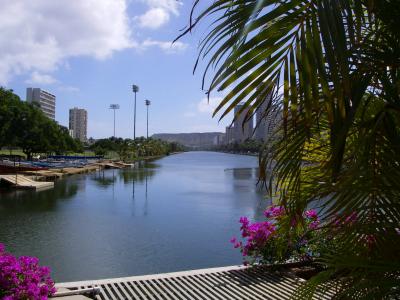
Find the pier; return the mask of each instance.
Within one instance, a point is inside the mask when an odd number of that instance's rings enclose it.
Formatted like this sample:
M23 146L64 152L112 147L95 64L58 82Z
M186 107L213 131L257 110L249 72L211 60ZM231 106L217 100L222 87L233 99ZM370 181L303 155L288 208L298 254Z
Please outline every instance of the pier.
M288 272L277 271L268 266L247 267L243 266L230 266L228 267L205 269L159 274L108 279L65 283L60 283L55 286L61 290L59 295L66 295L66 291L72 293L85 293L93 291L92 299L103 300L119 300L128 299L145 300L149 299L156 300L229 300L234 299L238 300L249 299L259 300L272 299L277 300L288 299L304 280ZM330 299L333 295L320 293L317 299ZM87 299L82 296L74 296L74 299ZM73 299L67 297L58 299Z
M0 175L0 181L2 180L7 182L13 186L17 188L23 188L28 189L41 190L51 188L55 187L54 186L54 182L42 182L36 181L26 176L17 174L13 175Z
M15 188L22 188L41 190L41 189L50 188L54 187L54 181L65 176L88 173L98 171L104 169L120 169L134 166L134 164L130 164L119 161L104 161L102 162L92 163L84 166L76 167L52 168L44 170L36 170L18 171L14 174L0 174L0 180L3 180L9 183Z

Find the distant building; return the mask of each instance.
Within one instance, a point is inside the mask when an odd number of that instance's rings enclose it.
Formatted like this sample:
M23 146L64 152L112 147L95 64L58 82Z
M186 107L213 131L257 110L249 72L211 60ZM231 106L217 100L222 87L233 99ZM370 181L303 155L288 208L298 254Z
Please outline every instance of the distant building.
M223 133L216 135L213 140L213 145L220 145L224 144L225 140L225 134Z
M281 125L282 119L282 111L279 107L272 103L268 111L266 112L268 106L272 100L272 95L268 95L266 99L259 108L256 112L256 122L255 137L256 139L264 142L268 141L272 138L276 138L278 136L274 136L278 127Z
M95 143L96 141L97 140L92 137L90 137L87 141L88 144L91 145Z
M165 133L153 134L152 137L154 139L158 139L169 142L175 142L180 144L186 147L197 149L206 148L214 145L217 136L223 135L223 132L206 132L204 133L175 133L173 134L169 133Z
M274 117L270 111L266 112L267 109L270 104L271 106L272 97L272 93L271 93L269 94L268 94L265 100L259 107L256 112L256 122L255 135L255 139L263 141L265 141L270 132Z
M244 122L246 115L249 110L249 108L244 109L240 114L241 115L237 116L238 112L242 109L243 106L244 105L240 104L236 106L234 110L235 116L233 127L234 137L233 135L234 142L239 142L237 143L243 142L248 139L252 138L253 132L253 117L251 117L248 121Z
M76 108L76 107L69 110L69 130L72 131L72 137L76 139L78 139L83 142L87 142L87 111L84 109Z
M231 126L227 126L226 128L225 139L225 144L229 144L234 142L234 128L231 124Z
M26 93L26 98L27 102L32 103L36 103L40 108L44 114L48 117L53 120L55 120L55 114L56 96L50 93L39 88L27 88Z

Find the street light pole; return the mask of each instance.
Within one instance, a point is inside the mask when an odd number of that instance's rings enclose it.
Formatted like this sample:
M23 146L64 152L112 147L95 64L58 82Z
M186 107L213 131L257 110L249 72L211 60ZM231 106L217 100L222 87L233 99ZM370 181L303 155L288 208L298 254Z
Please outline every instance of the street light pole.
M134 94L134 141L136 138L136 95L139 90L139 87L136 85L132 85L132 90Z
M149 107L151 103L151 101L149 100L145 100L145 104L147 109L147 140L148 138L148 115Z
M114 138L115 136L115 110L119 109L120 108L119 104L111 104L109 108L110 110L111 108L114 112Z

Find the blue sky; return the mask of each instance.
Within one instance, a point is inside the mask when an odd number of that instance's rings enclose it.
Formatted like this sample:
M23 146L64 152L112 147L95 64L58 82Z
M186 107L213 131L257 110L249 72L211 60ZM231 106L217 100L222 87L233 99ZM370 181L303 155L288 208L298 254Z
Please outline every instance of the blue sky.
M81 1L59 0L3 0L0 15L0 54L2 58L0 65L0 84L15 91L22 99L26 98L26 87L40 87L55 94L57 98L56 111L56 120L63 125L68 125L68 110L74 106L87 109L89 118L88 125L88 136L98 138L111 136L113 131L112 125L113 119L112 111L107 108L112 103L118 103L122 109L117 111L116 126L117 136L133 137L133 94L130 87L134 83L140 87L137 105L137 135L145 135L145 99L151 100L149 128L150 134L166 132L191 132L224 131L224 127L231 121L229 117L218 123L218 118L211 119L212 111L221 95L212 95L210 106L201 87L201 68L193 77L192 70L197 54L197 45L204 31L204 27L171 46L171 41L179 34L179 30L187 24L192 1L181 2L174 0L89 0Z

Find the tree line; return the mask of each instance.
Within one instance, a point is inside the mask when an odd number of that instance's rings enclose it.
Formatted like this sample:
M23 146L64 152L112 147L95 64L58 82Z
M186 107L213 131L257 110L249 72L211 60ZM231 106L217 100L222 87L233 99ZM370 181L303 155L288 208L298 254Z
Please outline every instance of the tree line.
M261 150L262 149L264 144L262 141L254 139L247 139L247 140L240 142L236 142L227 144L223 144L219 145L213 147L212 150L225 152L236 153L247 154L251 153L254 154L258 154Z
M0 87L0 149L3 147L16 147L21 149L28 159L32 159L32 156L37 153L58 154L64 154L68 152L83 152L83 147L79 140L76 140L71 137L67 128L50 119L34 104L23 101L11 90Z
M167 155L174 152L178 152L186 150L180 144L173 142L168 142L157 139L147 138L142 137L134 139L127 139L112 137L98 140L95 143L89 146L89 149L93 151L97 155L105 155L110 152L116 152L120 159L125 161L129 160L133 160L144 157L158 156L163 155Z

